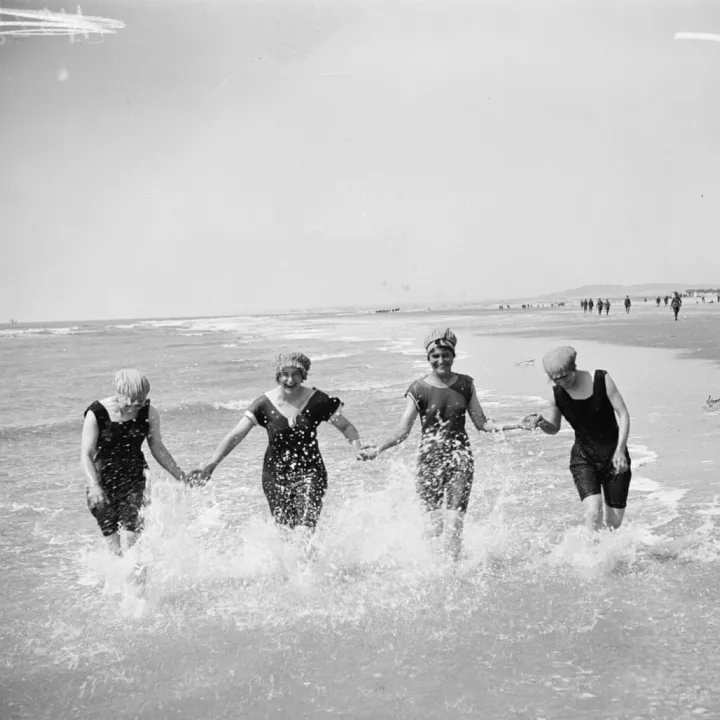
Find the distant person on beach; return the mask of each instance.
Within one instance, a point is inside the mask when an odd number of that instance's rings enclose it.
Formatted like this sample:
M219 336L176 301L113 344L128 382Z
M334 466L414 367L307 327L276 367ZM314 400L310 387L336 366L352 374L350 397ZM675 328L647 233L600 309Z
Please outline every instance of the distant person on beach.
M598 298L597 304L598 314L601 315L604 306L602 298Z
M627 447L630 424L629 413L620 392L609 374L604 370L597 369L592 373L576 368L576 350L566 345L550 351L543 358L544 370L554 385L549 410L545 415L531 414L522 419L524 423L535 423L545 434L556 435L560 429L562 418L566 419L575 431L575 440L570 457L570 469L578 492L585 508L585 523L588 530L599 530L603 523L603 496L605 505L604 522L608 528L618 528L623 520L631 477L631 462Z
M664 297L664 305L667 307L669 299L669 296L667 295L665 296Z
M304 386L312 361L303 353L293 352L277 356L274 373L277 386L256 399L249 407L242 418L220 443L208 463L190 474L190 481L206 483L221 461L237 447L254 427L259 426L267 431L268 445L265 453L262 474L262 486L272 515L278 524L290 528L303 527L314 530L321 514L328 478L317 440L317 427L323 422L328 422L344 435L356 453L360 452L360 437L355 427L342 413L343 404L339 398L331 397L319 389Z
M661 297L659 296L657 296L656 301L657 307L659 307L661 302Z
M184 481L185 476L162 441L159 414L150 404L148 397L150 386L148 379L135 369L125 369L117 372L114 378L115 395L93 403L86 409L82 433L81 466L86 476L88 508L95 518L111 551L119 556L123 552L119 532L122 527L127 531L126 540L128 549L135 543L142 529L142 513L146 501L146 473L148 466L140 447L146 439L155 461L177 480Z
M677 321L679 312L682 305L682 300L679 295L678 292L674 292L674 295L671 302L671 307L673 311L675 321Z
M626 313L627 314L631 313L630 312L631 305L631 301L628 295L626 295L624 301L624 305Z
M606 299L604 303L605 314L609 316L610 306L611 305L609 299Z
M582 308L584 313L586 314L588 309L587 300L585 299L584 298L581 302L581 308Z
M591 298L589 299L588 300L588 309L591 314L594 306L594 303L592 298Z
M466 414L478 430L488 432L518 429L533 429L534 423L515 423L501 424L488 420L479 402L472 377L452 372L457 338L451 329L433 329L425 339L424 345L430 367L430 373L411 384L406 393L406 406L397 429L378 445L365 447L360 454L360 459L373 460L381 453L405 441L409 436L417 417L421 419L421 436L418 459L416 489L418 495L430 515L430 535L437 537L441 535L444 525L446 540L451 556L456 560L460 558L464 514L468 506L474 475L474 460L465 426ZM447 507L447 516L443 524L442 512Z

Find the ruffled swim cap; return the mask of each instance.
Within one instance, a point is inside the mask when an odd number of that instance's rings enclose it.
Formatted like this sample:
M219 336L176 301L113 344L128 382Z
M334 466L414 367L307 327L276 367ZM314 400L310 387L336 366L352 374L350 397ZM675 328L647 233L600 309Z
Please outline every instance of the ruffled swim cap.
M275 376L278 377L284 368L289 367L301 369L303 381L305 380L311 366L311 361L305 354L297 352L285 353L278 355L276 362Z
M549 351L543 358L543 366L545 371L551 378L564 375L576 369L576 350L570 346L562 346Z
M440 348L449 349L455 356L455 347L457 343L457 339L453 331L448 328L437 328L430 331L425 338L424 343L425 348L428 355L434 348Z

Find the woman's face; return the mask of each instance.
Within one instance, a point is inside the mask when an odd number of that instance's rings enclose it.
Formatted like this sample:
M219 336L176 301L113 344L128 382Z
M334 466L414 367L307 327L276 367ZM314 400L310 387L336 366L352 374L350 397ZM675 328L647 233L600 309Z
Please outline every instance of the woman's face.
M439 375L450 373L454 360L454 355L451 350L444 348L434 348L428 355L428 360L432 369Z
M119 409L122 415L128 417L135 417L146 401L133 398L120 394L116 394L116 401Z
M281 388L288 390L292 390L302 385L303 379L303 372L301 369L293 367L284 367L278 375L277 381Z
M550 380L556 385L566 390L570 388L575 384L576 376L576 370L569 370L562 373L549 376Z

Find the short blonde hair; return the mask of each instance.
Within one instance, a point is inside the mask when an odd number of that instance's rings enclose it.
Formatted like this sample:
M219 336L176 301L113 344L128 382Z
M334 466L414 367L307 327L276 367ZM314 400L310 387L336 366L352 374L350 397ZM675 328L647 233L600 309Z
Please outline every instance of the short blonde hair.
M135 369L122 369L115 374L114 381L115 390L118 394L126 397L135 402L144 402L150 390L150 384L148 378Z

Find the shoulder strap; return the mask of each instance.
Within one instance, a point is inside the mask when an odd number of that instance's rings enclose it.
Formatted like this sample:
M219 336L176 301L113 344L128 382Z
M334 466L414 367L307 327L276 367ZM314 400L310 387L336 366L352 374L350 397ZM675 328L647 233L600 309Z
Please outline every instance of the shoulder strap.
M594 374L593 393L597 398L603 395L607 395L605 380L605 378L607 371L600 369L596 369Z
M98 430L101 434L109 420L109 413L103 404L99 401L94 401L85 411L84 416L90 411L92 411L96 419Z

